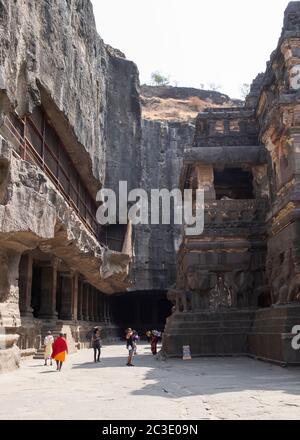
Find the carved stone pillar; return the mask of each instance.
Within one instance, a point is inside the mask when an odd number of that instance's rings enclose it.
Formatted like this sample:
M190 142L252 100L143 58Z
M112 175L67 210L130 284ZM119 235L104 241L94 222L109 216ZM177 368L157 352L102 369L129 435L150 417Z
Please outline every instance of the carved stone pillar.
M19 304L19 288L18 284L19 272L19 266L21 254L8 250L0 249L0 266L1 270L0 283L0 327L17 327L21 326Z
M77 321L78 319L78 278L78 274L76 271L73 276L72 283L72 288L73 296L72 300L73 310L73 319Z
M99 291L98 298L98 308L99 322L104 322L104 318L103 303L103 296Z
M109 300L108 296L105 296L104 299L104 319L106 324L110 324L110 315Z
M93 289L91 285L90 284L88 289L89 305L89 321L93 321L94 319L94 314L93 310L94 306L93 297Z
M16 344L19 338L17 331L21 324L19 304L19 284L18 286L19 268L21 254L10 250L6 250L2 248L0 251L0 330L0 371L7 371L12 370L18 367L20 362L20 351Z
M96 305L95 290L93 286L91 288L92 307L92 321L96 321Z
M83 320L83 285L84 285L82 280L79 280L78 287L78 320Z
M89 321L89 285L85 280L83 283L83 318L85 321Z
M214 185L214 171L212 166L197 165L196 168L197 188L199 189L203 189L204 191L204 197L205 201L214 200L216 199L216 195Z
M92 320L95 321L97 320L96 315L97 317L96 308L96 301L95 288L93 287L91 288L92 304L93 304L92 311Z
M33 309L31 306L32 281L33 259L31 255L27 254L21 257L19 269L19 283L20 305L20 310L21 316L28 317L33 317Z
M106 296L104 296L103 299L103 322L106 323L107 323L107 311L106 300Z
M39 313L39 318L48 319L57 319L56 303L57 281L57 277L58 259L54 257L51 263L50 261L49 264L42 267L41 272L41 289L40 293L41 297L41 303Z
M74 281L74 273L70 272L65 272L60 274L61 278L61 302L60 319L67 320L73 320L73 303Z
M95 320L98 322L100 322L99 304L99 293L96 289L95 294Z

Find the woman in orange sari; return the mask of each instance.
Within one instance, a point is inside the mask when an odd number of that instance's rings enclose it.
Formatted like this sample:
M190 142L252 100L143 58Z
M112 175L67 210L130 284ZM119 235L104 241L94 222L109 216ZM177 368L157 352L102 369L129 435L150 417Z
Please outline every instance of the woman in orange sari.
M57 367L57 371L61 371L62 365L65 360L66 354L67 352L68 354L68 346L63 333L60 333L59 337L54 341L53 346L52 358L55 359Z

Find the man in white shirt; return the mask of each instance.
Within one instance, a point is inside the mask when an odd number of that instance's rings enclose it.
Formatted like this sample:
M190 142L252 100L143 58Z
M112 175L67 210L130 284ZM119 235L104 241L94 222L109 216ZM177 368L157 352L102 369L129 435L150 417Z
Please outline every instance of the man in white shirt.
M47 360L50 359L50 364L52 367L52 356L51 358L52 352L52 346L54 342L54 339L52 335L51 331L48 331L48 335L44 338L44 342L45 350L44 354L45 364L43 365L47 366Z

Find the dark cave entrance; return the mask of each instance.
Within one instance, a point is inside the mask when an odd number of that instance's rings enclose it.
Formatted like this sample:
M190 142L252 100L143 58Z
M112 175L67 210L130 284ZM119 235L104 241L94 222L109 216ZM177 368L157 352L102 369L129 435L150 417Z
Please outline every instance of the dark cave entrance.
M161 331L165 330L164 329L167 317L171 315L172 303L166 298L167 291L137 291L113 295L111 298L111 306L113 322L120 327L120 337L124 337L124 332L126 328L130 327L136 330L142 339L146 339L145 332L154 329Z
M214 169L214 184L216 195L217 200L221 200L225 198L234 199L254 199L253 182L253 176L251 171L246 171L241 168L226 168L222 170Z

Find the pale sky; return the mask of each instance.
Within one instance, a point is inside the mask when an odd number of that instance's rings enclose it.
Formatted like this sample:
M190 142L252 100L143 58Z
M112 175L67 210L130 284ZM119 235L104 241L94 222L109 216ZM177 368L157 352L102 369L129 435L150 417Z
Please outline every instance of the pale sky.
M271 52L276 48L283 24L283 14L289 0L121 0L92 0L99 34L105 42L125 53L126 57L137 64L140 74L140 83L150 83L151 72L158 71L169 77L172 85L176 82L181 86L201 88L201 83L207 85L213 83L220 85L220 90L234 98L240 97L240 88L243 83L250 83L259 72L264 71Z

